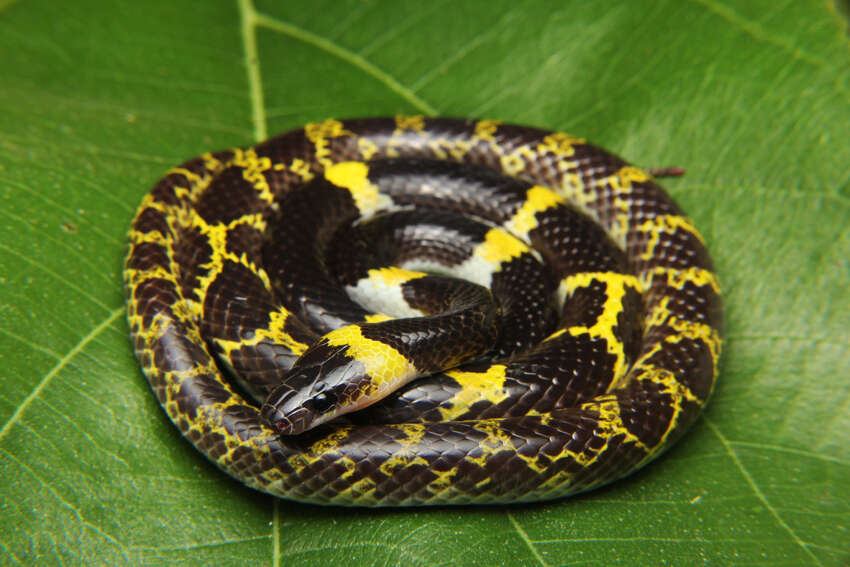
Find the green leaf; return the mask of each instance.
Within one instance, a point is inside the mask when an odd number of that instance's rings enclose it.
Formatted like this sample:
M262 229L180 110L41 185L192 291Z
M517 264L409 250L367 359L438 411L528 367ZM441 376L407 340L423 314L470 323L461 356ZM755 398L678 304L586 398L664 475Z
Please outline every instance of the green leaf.
M0 565L135 565L353 565L846 565L850 560L850 308L850 53L846 32L847 5L814 0L657 0L570 2L332 0L282 3L271 1L0 1L0 459ZM137 367L127 338L120 274L127 226L143 195L167 168L203 151L238 145L317 119L399 112L494 118L568 131L590 139L642 165L684 165L688 175L665 183L704 233L725 288L728 338L720 383L704 419L666 456L627 480L577 498L531 506L381 511L319 508L275 500L228 479L183 441L157 405Z

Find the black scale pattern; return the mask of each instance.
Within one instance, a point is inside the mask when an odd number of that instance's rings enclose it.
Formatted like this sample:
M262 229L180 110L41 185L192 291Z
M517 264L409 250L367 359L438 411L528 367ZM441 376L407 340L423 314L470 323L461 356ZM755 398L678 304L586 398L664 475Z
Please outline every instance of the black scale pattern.
M720 351L721 301L708 253L696 231L660 187L616 157L579 140L532 128L485 122L400 117L319 123L273 138L255 147L200 156L167 173L141 206L132 226L125 274L130 329L140 364L161 404L186 438L221 468L248 485L286 498L323 504L408 505L528 501L566 496L611 482L646 464L684 434L711 394ZM234 391L222 366L233 368L250 394L261 398L319 334L342 323L362 321L365 315L337 287L373 265L425 256L447 266L462 263L486 227L509 223L528 201L528 182L551 187L577 202L535 211L536 226L525 236L544 263L541 269L528 253L513 259L493 276L493 288L505 317L528 322L532 339L503 330L495 363L480 360L412 384L370 411L357 415L358 425L329 424L296 436L280 436L262 419L258 407ZM309 192L293 190L334 162L392 158L370 162L370 173L397 206L473 216L478 227L444 219L427 224L395 212L373 226L347 227L358 214L348 194L316 180ZM426 365L435 352L365 325L362 334ZM454 338L477 333L463 319L489 319L483 311L432 331L421 322L389 322L414 335L440 334ZM459 411L455 406L464 378L498 377L488 393ZM527 304L526 297L551 295L562 278L567 289L565 307L559 314ZM449 232L451 244L416 243L417 235ZM406 293L412 302L433 307L426 296L412 287ZM511 294L528 274L536 274L518 299ZM452 160L437 173L421 159ZM382 223L393 227L390 240L376 227ZM624 309L607 319L611 302ZM442 357L453 360L462 354L444 350ZM507 168L520 182L502 177ZM557 327L560 334L538 341Z

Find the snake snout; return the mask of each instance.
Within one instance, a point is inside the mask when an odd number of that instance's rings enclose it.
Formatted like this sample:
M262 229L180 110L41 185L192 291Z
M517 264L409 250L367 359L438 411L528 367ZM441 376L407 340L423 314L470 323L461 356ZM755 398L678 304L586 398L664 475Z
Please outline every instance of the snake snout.
M285 411L292 405L292 401L297 397L298 392L286 386L281 386L273 391L261 408L261 415L264 421L282 435L296 435L309 428L308 413L305 409L297 409L293 411Z

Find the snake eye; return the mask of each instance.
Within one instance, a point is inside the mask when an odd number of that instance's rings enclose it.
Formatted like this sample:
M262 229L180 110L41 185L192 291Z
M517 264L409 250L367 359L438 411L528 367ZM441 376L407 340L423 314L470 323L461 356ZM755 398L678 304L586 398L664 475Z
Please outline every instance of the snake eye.
M333 393L327 392L322 392L316 395L311 401L313 411L317 413L324 413L336 405L336 397Z

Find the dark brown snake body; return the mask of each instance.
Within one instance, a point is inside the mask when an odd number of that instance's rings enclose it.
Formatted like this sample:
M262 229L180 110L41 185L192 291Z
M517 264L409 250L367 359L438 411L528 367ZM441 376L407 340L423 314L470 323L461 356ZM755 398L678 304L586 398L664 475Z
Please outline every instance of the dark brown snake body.
M382 506L518 502L557 498L601 486L637 470L669 447L694 423L712 392L722 342L720 290L707 251L692 223L648 174L579 139L564 134L486 121L398 117L314 123L251 147L206 154L171 170L144 200L133 222L125 271L129 323L137 357L161 405L186 438L221 469L251 487L288 499L323 504ZM384 286L430 318L425 320L375 315L348 297ZM365 393L382 397L400 374L419 377L371 408L340 418L330 411ZM465 288L442 300L443 280L408 269L473 274L494 292ZM323 377L354 367L362 371L353 384L332 384ZM313 391L290 408L299 381ZM445 175L432 160L448 162ZM464 339L478 349L467 353Z

